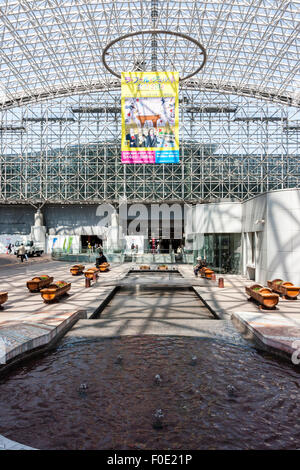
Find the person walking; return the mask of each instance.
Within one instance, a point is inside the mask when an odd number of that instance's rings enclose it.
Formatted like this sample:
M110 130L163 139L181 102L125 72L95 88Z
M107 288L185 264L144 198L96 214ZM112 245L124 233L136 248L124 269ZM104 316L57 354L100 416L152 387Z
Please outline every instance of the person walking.
M24 243L22 243L18 250L18 255L21 259L22 264L23 262L25 257L26 251L25 246L22 244Z

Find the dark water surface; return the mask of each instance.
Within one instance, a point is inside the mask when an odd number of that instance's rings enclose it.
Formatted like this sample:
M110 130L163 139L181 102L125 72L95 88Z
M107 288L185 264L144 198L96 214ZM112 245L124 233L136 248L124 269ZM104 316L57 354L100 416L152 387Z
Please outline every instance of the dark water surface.
M260 354L253 349L213 340L185 337L145 336L133 336L87 342L65 340L57 350L46 356L31 361L0 380L0 432L7 437L40 449L292 449L300 448L300 412L299 395L300 377L298 371L287 363ZM164 428L159 430L152 428L152 415L157 408L162 408L164 415ZM160 385L155 385L153 377L160 373L162 381ZM228 392L227 385L234 385L236 392L232 397ZM116 363L116 357L121 354L123 358L122 364ZM191 364L191 355L197 355L196 365ZM82 383L88 384L87 390L78 390Z

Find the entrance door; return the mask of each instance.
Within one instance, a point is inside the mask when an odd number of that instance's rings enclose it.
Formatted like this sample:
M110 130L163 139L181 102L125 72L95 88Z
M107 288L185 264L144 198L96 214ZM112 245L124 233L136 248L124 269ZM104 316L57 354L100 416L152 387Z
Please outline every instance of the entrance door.
M156 240L156 248L159 242L160 252L161 253L169 254L171 250L172 251L177 252L177 249L183 245L183 240L181 239L159 239L161 240ZM149 243L150 248L151 248L151 244L152 240L150 240Z
M81 237L81 241L82 251L87 251L89 242L91 245L94 252L96 246L97 244L97 248L99 245L103 246L102 243L102 239L95 235L82 235Z
M218 272L227 273L238 273L240 268L240 252L241 238L240 234L205 234L204 239L204 248L200 255L206 257L208 265Z

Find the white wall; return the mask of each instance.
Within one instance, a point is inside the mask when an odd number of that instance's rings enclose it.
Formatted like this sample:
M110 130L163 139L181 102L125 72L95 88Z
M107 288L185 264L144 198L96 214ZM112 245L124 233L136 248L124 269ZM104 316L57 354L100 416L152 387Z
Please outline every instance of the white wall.
M65 235L50 235L46 236L46 253L50 253L54 250L60 250L71 253L76 254L79 252L80 246L80 236L73 235L69 236Z
M0 254L6 254L8 244L10 243L14 245L16 241L20 241L21 242L26 243L26 241L30 239L30 234L26 235L15 235L7 234L3 234L1 235L0 236Z
M255 281L265 284L267 280L271 280L277 278L290 281L296 284L300 285L300 189L290 189L270 192L252 199L243 204L243 233L255 232L256 240L255 273ZM243 254L243 274L249 273L249 264L247 265L247 258L249 246L244 241Z
M240 233L242 226L242 204L233 202L222 202L220 203L198 204L186 212L185 223L185 234L196 233Z
M186 240L190 240L189 246L192 247L192 240L200 239L206 233L242 233L242 273L247 276L255 275L255 281L265 284L268 279L280 278L300 285L300 189L286 189L263 194L243 203L222 202L217 204L199 204L187 212L185 227ZM250 240L254 232L255 244L254 259L252 263Z
M267 259L266 276L270 279L279 278L293 282L295 284L300 285L300 190L295 189L293 190L287 190L272 192L267 194L267 204L268 208L267 223Z
M266 229L267 225L267 194L262 194L243 203L242 206L242 225L243 239L242 262L242 274L246 275L249 278L254 278L258 282L264 283L266 281L267 273L267 233ZM251 261L250 234L254 232L255 244L254 262Z

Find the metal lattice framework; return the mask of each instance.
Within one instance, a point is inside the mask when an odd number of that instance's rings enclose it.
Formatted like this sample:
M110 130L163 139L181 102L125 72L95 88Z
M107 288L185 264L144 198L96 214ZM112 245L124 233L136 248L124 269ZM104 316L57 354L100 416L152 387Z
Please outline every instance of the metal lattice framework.
M299 105L299 1L273 0L244 0L240 1L206 0L202 1L146 0L141 1L113 0L41 0L34 2L27 0L0 0L0 7L0 89L0 100L4 108L51 97L96 90L116 88L119 84L104 68L101 58L102 51L109 42L125 34L153 28L181 33L193 37L205 47L208 59L205 68L186 86L255 96L295 105ZM196 52L182 46L176 64L178 72L188 69L191 61L197 62ZM127 71L127 59L125 49L119 65ZM173 48L179 48L180 44L175 43Z
M268 190L300 186L299 132L300 128L299 29L299 1L271 0L213 1L155 0L133 1L117 0L0 0L0 203L29 203L37 205L48 203L94 203L102 200L115 202L124 196L129 201L194 201L224 198L245 199ZM101 56L106 45L122 36L139 31L152 29L175 32L192 37L205 47L208 61L198 74L183 83L180 93L180 163L168 165L121 165L120 159L120 82L103 67ZM162 64L180 72L194 69L199 62L197 49L186 47L179 39L172 42L173 55L168 52L169 48L153 33L150 43L135 47L136 60L131 63L130 68L143 69L145 52L149 50L152 71ZM125 48L128 43L120 48L117 60L119 69L127 70L128 58Z
M182 90L180 94L180 163L155 165L121 165L120 150L120 91L100 92L54 99L33 105L27 105L2 112L0 132L0 203L30 203L38 205L45 203L92 203L104 201L118 202L120 197L126 197L128 201L208 201L222 198L245 199L265 191L300 186L300 155L299 151L300 113L299 108L271 103L253 98L195 90Z

